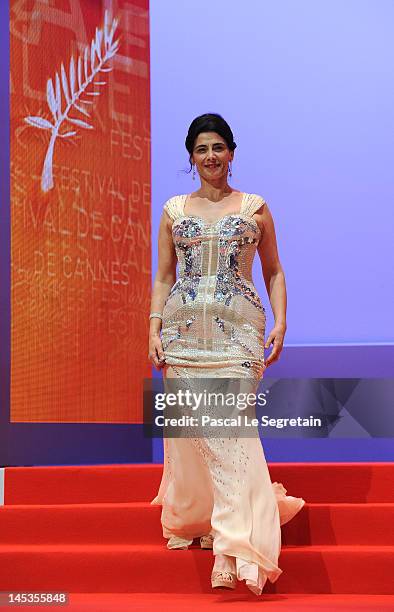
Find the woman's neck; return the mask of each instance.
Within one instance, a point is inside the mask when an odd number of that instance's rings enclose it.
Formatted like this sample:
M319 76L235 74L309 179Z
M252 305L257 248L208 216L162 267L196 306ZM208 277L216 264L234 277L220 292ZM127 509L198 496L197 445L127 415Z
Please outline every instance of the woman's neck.
M223 186L216 187L212 185L202 185L198 191L194 195L207 200L214 203L219 202L230 195L235 190L229 185L227 184Z

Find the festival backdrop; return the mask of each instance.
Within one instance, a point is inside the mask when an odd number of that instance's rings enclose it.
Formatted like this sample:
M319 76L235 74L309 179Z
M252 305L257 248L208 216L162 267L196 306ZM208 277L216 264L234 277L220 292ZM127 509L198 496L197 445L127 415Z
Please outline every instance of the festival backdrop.
M142 419L142 380L152 374L147 355L148 317L151 288L149 21L148 0L10 0L10 17L11 259L11 365L10 422L140 423Z

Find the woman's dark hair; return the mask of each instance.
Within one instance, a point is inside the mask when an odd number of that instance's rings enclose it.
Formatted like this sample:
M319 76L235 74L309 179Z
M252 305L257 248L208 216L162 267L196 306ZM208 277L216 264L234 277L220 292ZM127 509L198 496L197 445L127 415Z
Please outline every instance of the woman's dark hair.
M190 172L192 168L191 159L195 141L199 134L203 132L217 132L226 141L228 148L233 152L237 146L233 138L233 134L231 128L221 115L214 113L208 113L199 116L194 119L190 125L189 128L185 143L186 148L189 153Z

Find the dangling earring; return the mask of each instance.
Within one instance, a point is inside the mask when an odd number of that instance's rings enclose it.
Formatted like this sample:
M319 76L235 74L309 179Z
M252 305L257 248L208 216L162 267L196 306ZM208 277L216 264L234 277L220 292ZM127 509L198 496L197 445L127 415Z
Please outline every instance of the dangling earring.
M193 163L193 168L192 179L195 180L195 166Z
M229 170L228 168L229 173L230 178L232 175L232 165L231 167L232 162L230 160L229 165Z

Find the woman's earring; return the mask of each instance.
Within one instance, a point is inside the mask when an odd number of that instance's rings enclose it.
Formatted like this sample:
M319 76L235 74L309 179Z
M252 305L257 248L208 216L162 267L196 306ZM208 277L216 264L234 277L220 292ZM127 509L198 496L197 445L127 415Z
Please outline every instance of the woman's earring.
M232 163L230 160L229 165L229 170L228 168L229 172L229 175L231 178L232 174Z
M192 179L195 180L195 166L193 163L193 168Z

